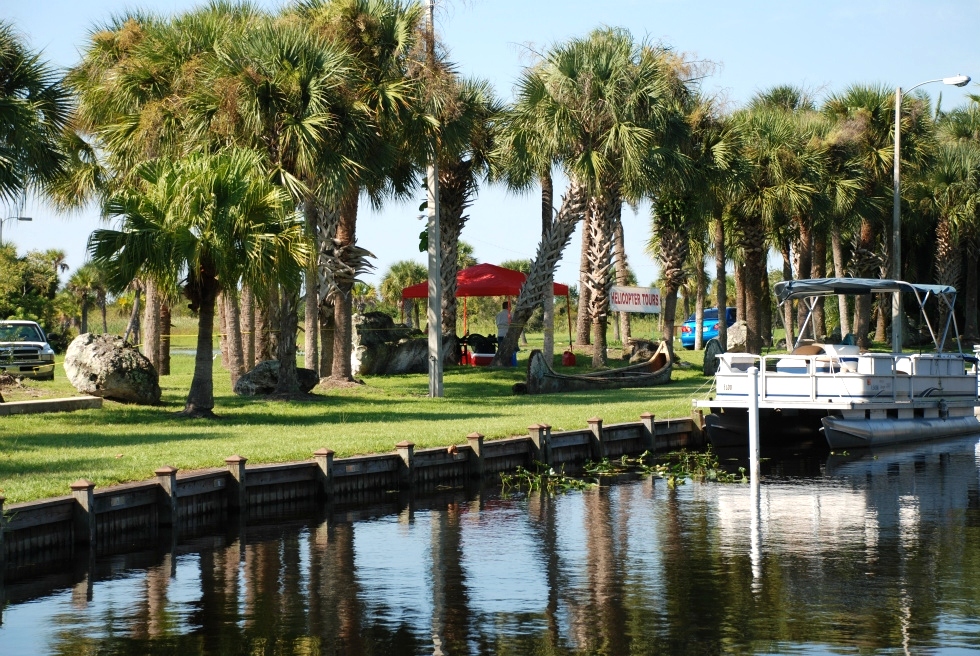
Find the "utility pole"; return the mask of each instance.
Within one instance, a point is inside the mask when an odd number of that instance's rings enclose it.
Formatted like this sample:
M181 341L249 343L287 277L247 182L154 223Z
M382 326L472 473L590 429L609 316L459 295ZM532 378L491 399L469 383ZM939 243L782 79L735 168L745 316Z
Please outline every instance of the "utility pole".
M440 226L438 176L438 138L434 138L430 150L426 178L428 222L427 226L428 244L428 302L427 315L428 325L429 397L443 397L443 349L441 329L441 298L442 294L441 273ZM435 75L435 51L434 0L427 0L427 55L430 74Z

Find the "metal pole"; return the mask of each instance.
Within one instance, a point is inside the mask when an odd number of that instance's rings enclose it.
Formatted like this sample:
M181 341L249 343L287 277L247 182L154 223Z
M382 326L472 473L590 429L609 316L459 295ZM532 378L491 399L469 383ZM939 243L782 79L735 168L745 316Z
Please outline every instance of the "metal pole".
M748 417L749 445L750 482L754 483L760 479L760 467L759 458L760 454L759 437L759 369L754 366L748 369L750 383Z
M896 281L901 279L901 252L900 177L901 114L902 94L902 87L897 87L895 97L895 114L893 180L893 242L892 265L893 277ZM903 346L901 312L901 292L897 291L893 293L892 306L892 347L893 353L901 353Z
M443 355L441 325L441 260L439 215L438 162L438 143L434 140L427 170L428 258L428 307L427 311L429 364L429 397L443 397ZM433 69L435 64L434 39L434 0L428 0L428 50L429 66Z

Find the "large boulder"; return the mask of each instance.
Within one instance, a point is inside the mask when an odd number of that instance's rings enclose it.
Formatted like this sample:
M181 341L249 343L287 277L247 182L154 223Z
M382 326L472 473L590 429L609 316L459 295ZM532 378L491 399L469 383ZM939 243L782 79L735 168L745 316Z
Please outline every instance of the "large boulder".
M747 348L747 323L744 321L738 321L727 328L727 352L746 352Z
M428 339L420 332L403 325L396 325L391 317L379 311L354 315L353 323L352 369L356 375L387 375L409 373L426 373L428 369ZM455 335L443 335L444 365L459 363L459 341Z
M234 392L240 396L261 396L273 394L277 387L280 367L278 360L267 360L259 363L250 371L242 375L235 385ZM304 368L297 368L300 389L303 393L307 393L315 387L319 381L316 373L312 370Z
M73 339L65 353L64 368L68 379L79 392L122 402L151 405L159 404L161 396L158 373L148 359L135 348L117 335L85 333Z

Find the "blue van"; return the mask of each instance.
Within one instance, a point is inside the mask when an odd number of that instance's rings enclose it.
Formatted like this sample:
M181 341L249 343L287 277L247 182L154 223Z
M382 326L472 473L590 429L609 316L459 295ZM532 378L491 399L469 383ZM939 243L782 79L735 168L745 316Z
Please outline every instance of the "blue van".
M703 323L703 341L705 342L718 336L718 308L708 308L704 310ZM683 348L689 350L694 349L696 322L696 315L692 314L681 326L681 333L680 337ZM727 326L732 326L736 320L736 308L732 307L726 307L726 312Z

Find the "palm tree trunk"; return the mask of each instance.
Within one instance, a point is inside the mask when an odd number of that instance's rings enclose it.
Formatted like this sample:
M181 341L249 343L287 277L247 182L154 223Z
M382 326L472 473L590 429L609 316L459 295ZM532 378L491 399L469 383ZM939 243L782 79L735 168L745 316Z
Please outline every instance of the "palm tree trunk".
M961 273L960 250L954 235L950 219L946 216L941 216L936 229L935 284L954 286L958 285ZM942 302L939 306L939 313L938 334L941 334L948 318L949 309ZM941 343L940 347L945 348L945 343Z
M277 297L273 289L262 298L252 296L255 307L255 359L257 363L272 359L273 345L272 327L273 323L273 299L278 304Z
M813 236L813 254L810 271L810 278L826 278L826 248L827 244L826 233L821 231ZM826 327L825 308L824 297L818 298L814 307L812 318L813 324L817 335L817 339L821 341L825 339L827 332Z
M833 261L835 277L844 277L844 261L842 244L839 230L835 225L831 230L832 257ZM838 306L841 338L844 338L847 334L851 333L851 325L849 319L849 311L848 307L847 296L843 295L838 295Z
M334 313L334 336L331 378L340 381L353 381L351 356L352 342L352 301L351 292L353 285L353 279L337 279L338 295L333 299ZM341 248L354 246L359 196L359 190L356 188L349 191L341 203L340 213L336 236L336 241Z
M980 328L978 328L978 267L977 262L978 252L976 235L970 234L965 240L965 259L964 312L964 325L963 332L964 340L968 343L974 344L980 341Z
M798 232L795 247L795 277L801 279L807 278L812 267L812 258L813 240L811 226L808 218L802 218L797 222ZM807 313L806 303L799 302L797 309L797 324L802 332ZM812 326L807 326L808 334L813 335Z
M629 269L625 250L624 235L622 220L622 208L620 204L614 223L614 248L616 264L616 285L625 286L629 284ZM628 348L628 344L631 337L630 316L627 312L618 312L619 337L624 349Z
M291 395L299 392L299 385L296 361L296 338L298 319L297 315L298 305L298 291L299 281L295 280L291 289L284 284L280 290L279 335L277 350L277 359L279 363L279 373L275 394Z
M320 337L320 342L323 346L320 350L319 370L321 378L327 377L332 370L333 350L332 346L335 338L334 332L333 315L333 307L328 302L320 306L318 326Z
M143 352L155 370L159 371L159 346L160 324L160 298L157 285L154 281L147 279L145 283L145 299L143 325Z
M695 292L695 306L696 326L694 347L695 351L704 349L703 330L703 326L705 303L706 276L702 262L694 269L696 291ZM723 315L719 315L719 321L723 320Z
M590 294L589 313L592 319L593 341L592 366L595 368L607 366L607 337L606 333L609 310L609 287L611 281L613 230L618 205L622 202L616 187L611 186L603 191L602 196L593 199L593 220L590 226L589 273L587 279Z
M542 304L543 310L543 322L544 340L542 351L546 363L552 365L554 361L555 345L554 322L554 274L549 274L544 288ZM542 225L541 240L545 241L554 221L553 199L554 189L550 169L540 176L541 192L541 217Z
M742 225L742 236L741 249L744 262L743 285L745 300L746 334L746 348L749 353L761 354L764 338L764 313L768 315L768 298L764 297L765 291L764 279L766 275L766 242L764 229L761 221L745 221Z
M745 267L744 263L736 263L735 272L736 312L738 321L747 321L746 302L745 275Z
M104 296L99 304L102 320L103 334L108 334L107 311L107 303Z
M783 317L784 327L786 331L786 339L787 349L792 350L795 343L795 330L792 301L783 304ZM782 241L780 245L783 262L783 279L787 281L793 280L790 250L790 246L788 241ZM802 326L802 319L800 324Z
M582 225L582 238L580 260L579 299L577 311L576 328L576 345L588 345L591 341L589 329L591 318L588 310L590 302L590 293L587 283L587 279L589 272L589 250L591 246L590 242L592 231L591 226L594 220L590 212L586 215Z
M80 330L80 334L84 334L88 332L88 302L83 299L81 305L81 313Z
M255 357L256 351L255 347L256 339L256 325L254 295L251 289L246 286L242 292L242 318L244 367L246 371L250 371L255 367L256 361Z
M761 316L761 338L763 347L772 347L773 321L773 315L771 311L770 306L772 296L768 271L767 267L763 263L762 268L762 291L760 296Z
M220 291L216 300L219 335L219 349L222 366L225 370L230 370L229 353L229 329L227 311L226 294Z
M124 342L128 341L130 336L133 335L133 343L140 343L139 337L140 329L140 302L141 290L138 283L135 283L134 292L133 305L129 321L126 329L124 333Z
M227 341L228 347L228 367L230 374L232 389L245 372L244 348L242 338L240 301L237 289L233 287L224 291L222 295L225 301L225 313L228 336Z
M182 414L191 417L213 417L214 398L213 387L213 335L215 308L218 291L218 284L214 276L205 274L198 282L200 286L200 302L198 308L198 329L195 366L190 389Z
M440 273L442 286L441 311L441 335L456 335L458 310L456 297L458 266L458 245L462 230L468 218L464 213L470 204L468 199L471 191L471 170L472 164L470 160L458 160L451 162L444 162L439 168L440 253L441 257ZM446 360L458 365L458 351L447 354Z
M511 319L507 333L502 342L498 344L498 350L491 364L501 366L508 364L517 347L519 337L528 319L544 294L544 289L552 278L554 270L577 225L584 217L587 206L587 199L585 189L573 181L562 201L562 206L547 236L539 243L537 252L526 281L516 301L512 306Z
M727 350L727 284L725 234L723 220L719 213L714 222L714 241L716 278L716 303L719 315L718 338L722 347Z
M860 228L858 245L852 257L852 267L857 277L869 277L878 259L875 250L875 241L876 235L873 225L867 219L863 219ZM864 349L870 348L869 334L871 310L871 295L860 295L855 297L855 311L854 330L858 346Z
M319 357L318 348L319 326L319 315L317 295L317 274L315 264L305 271L305 301L304 324L304 367L313 370L319 377Z
M169 303L165 302L161 304L160 319L161 330L160 339L159 367L158 372L159 376L170 375L171 357L171 343L172 317L171 308ZM105 318L103 314L103 322Z

